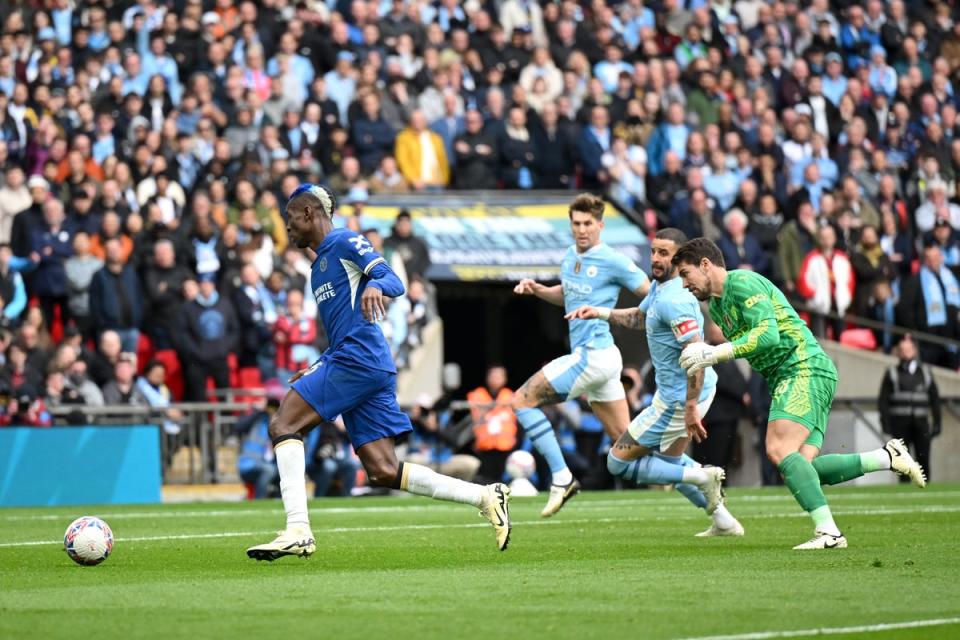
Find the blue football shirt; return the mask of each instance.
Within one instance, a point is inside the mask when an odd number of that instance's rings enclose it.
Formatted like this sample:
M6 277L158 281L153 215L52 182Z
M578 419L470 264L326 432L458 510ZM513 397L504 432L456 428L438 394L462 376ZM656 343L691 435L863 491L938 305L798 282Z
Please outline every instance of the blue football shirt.
M348 360L368 368L395 373L396 370L389 346L379 326L362 318L360 298L369 281L371 272L375 266L385 262L364 236L348 229L334 229L315 250L317 254L311 270L311 286L321 320L329 341L329 346L324 355L342 360Z
M647 275L627 257L602 242L583 253L578 253L574 245L569 248L561 263L561 279L565 309L568 313L584 305L612 308L616 306L621 287L634 291L647 281ZM569 323L569 335L572 350L581 347L601 349L612 346L614 342L607 322L598 319L590 320L574 320Z
M679 276L662 283L654 281L648 294L640 304L640 308L646 315L646 327L649 350L655 370L655 378L659 394L665 402L682 402L686 401L687 376L679 364L680 355L685 344L695 337L702 339L704 322L700 305L694 296L684 288ZM703 388L704 392L715 387L717 376L712 368L707 368Z

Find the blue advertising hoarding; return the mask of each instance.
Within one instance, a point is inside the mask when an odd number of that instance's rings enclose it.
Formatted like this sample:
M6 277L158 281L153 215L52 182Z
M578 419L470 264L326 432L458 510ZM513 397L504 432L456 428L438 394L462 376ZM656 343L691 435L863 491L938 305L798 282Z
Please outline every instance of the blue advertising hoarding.
M0 506L43 506L93 504L159 503L161 498L161 457L159 428L155 425L136 426L31 428L27 427L0 428Z

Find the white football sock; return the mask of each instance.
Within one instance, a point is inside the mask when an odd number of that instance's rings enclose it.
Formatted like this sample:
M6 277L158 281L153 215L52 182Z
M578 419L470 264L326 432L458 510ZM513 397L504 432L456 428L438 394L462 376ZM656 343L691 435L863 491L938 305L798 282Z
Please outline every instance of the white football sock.
M698 486L702 486L708 483L710 479L709 477L702 467L690 467L684 466L682 481L683 483L692 484Z
M722 502L713 513L712 516L713 521L716 526L721 529L730 529L735 526L736 521Z
M293 438L281 441L274 449L280 477L280 488L283 502L287 517L287 528L294 526L310 526L307 505L305 474L305 459L304 444L302 440Z
M889 470L891 467L891 460L889 452L884 448L881 448L870 451L859 453L862 469L866 473L881 470Z
M830 509L828 505L824 505L811 511L810 514L814 522L816 531L825 533L840 537L841 533L834 520Z
M551 484L555 485L564 486L569 485L573 479L572 473L567 466L563 469L552 474Z
M426 467L404 461L402 468L403 477L400 484L400 488L416 495L430 497L435 499L468 504L480 508L484 497L484 486L467 482L437 473Z

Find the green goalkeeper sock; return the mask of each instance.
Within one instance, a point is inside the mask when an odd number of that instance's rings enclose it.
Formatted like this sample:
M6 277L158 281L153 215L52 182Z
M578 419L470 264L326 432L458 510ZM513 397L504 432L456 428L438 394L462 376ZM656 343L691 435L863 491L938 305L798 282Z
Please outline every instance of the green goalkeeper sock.
M865 471L860 454L832 454L820 456L812 461L812 465L816 471L822 485L832 485L842 483L864 475Z
M814 466L798 452L794 452L783 459L778 467L787 486L791 491L795 499L804 510L811 514L817 530L836 535L841 535L834 521L820 484L820 479Z

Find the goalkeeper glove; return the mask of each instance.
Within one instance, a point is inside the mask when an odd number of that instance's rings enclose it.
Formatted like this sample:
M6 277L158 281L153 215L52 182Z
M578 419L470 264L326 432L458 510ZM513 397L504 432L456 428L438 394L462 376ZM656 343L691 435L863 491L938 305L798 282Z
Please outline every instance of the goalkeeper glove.
M728 361L734 358L733 347L732 343L724 343L715 346L702 342L696 342L685 347L681 354L679 363L689 376L712 365Z

